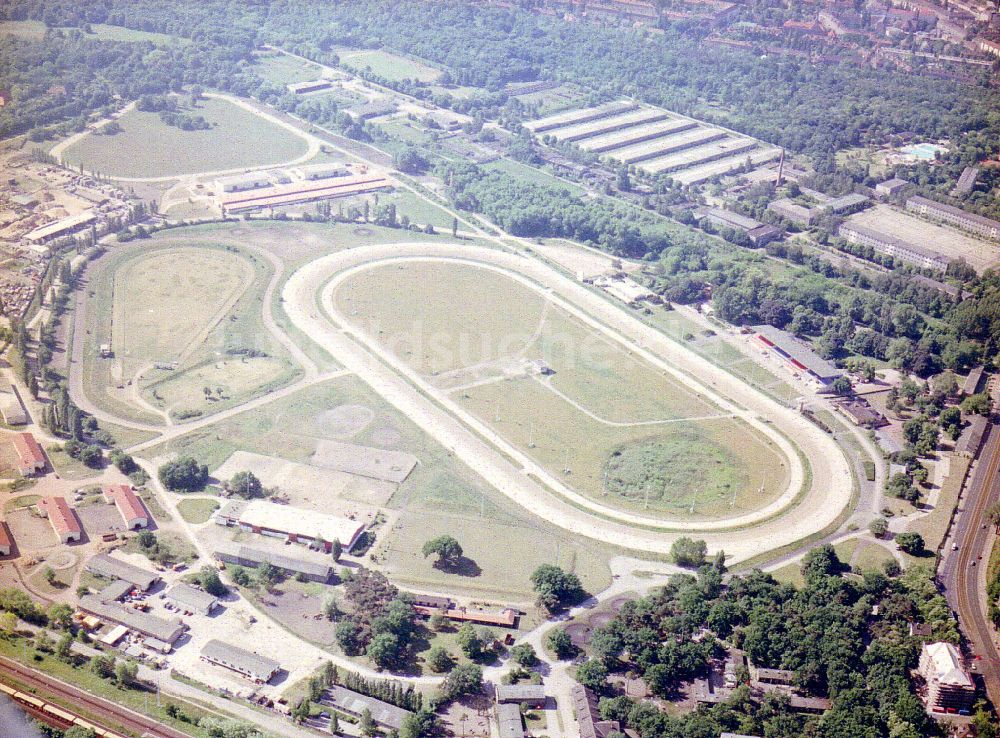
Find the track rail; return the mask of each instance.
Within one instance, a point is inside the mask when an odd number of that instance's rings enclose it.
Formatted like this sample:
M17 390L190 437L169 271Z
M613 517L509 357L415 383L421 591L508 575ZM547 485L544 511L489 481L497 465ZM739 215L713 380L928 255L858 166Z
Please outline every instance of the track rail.
M148 736L152 738L191 738L189 734L178 731L111 701L91 695L43 673L20 664L4 657L0 657L0 675L9 675L21 683L33 689L37 689L41 695L49 695L62 698L72 705L77 705L84 708L98 718L105 719L112 724L121 726L136 736Z
M1000 657L994 642L994 632L985 612L985 601L980 601L979 584L982 568L988 565L989 553L987 549L991 536L989 521L986 514L990 507L1000 500L1000 427L994 424L990 429L979 463L968 490L965 510L956 528L954 541L959 547L954 556L954 562L945 565L944 583L963 629L979 659L976 663L982 676L987 693L994 705L1000 705Z

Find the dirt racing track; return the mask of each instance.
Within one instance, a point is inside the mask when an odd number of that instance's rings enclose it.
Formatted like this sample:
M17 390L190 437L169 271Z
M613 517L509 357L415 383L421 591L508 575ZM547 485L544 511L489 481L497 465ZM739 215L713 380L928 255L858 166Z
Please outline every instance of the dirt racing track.
M847 459L834 440L795 411L785 407L698 356L594 292L530 257L477 246L417 242L354 248L331 254L305 265L290 278L283 290L284 309L296 326L323 346L333 357L514 502L567 531L635 550L664 555L679 535L704 537L712 550L725 549L732 564L793 543L834 523L851 501L854 484ZM576 491L429 382L371 336L353 328L349 319L338 312L334 296L338 284L355 272L385 263L429 260L469 264L497 271L538 292L587 326L678 381L763 434L781 450L790 468L788 485L776 500L750 513L713 520L665 520L607 506Z

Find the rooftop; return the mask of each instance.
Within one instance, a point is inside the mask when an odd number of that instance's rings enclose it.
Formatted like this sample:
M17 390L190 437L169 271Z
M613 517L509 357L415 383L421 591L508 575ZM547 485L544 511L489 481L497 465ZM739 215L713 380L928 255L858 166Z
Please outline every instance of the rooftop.
M398 730L402 724L403 720L412 713L402 708L359 693L338 685L333 685L327 691L327 698L334 706L339 707L352 714L357 715L367 708L375 722L383 726Z
M844 373L835 367L789 333L769 325L761 325L753 328L757 333L782 350L794 361L820 377L835 377L840 376Z
M240 523L247 526L265 528L312 539L320 538L328 542L338 540L348 549L365 527L360 523L350 519L261 500L254 500L245 507L239 519Z
M241 560L251 562L255 566L266 561L277 568L288 571L299 572L324 579L329 578L332 571L332 565L291 557L286 555L273 553L237 543L223 541L216 546L215 557L227 556Z
M544 685L538 684L515 684L511 685L497 684L495 689L496 693L496 698L498 702L509 701L544 701L546 698Z
M57 532L61 534L68 533L81 533L81 527L78 520L64 497L56 496L44 497L37 503L39 508L44 512Z
M97 217L93 212L89 210L76 215L66 217L54 222L38 228L25 235L26 240L32 240L45 239L63 232L94 221Z
M205 644L201 651L201 657L214 662L220 663L262 681L268 681L280 668L280 664L276 661L244 649L232 645L216 639L211 639Z
M974 687L972 680L964 668L957 650L952 644L941 642L922 645L922 658L925 654L928 659L928 667L925 679L944 685L970 688Z
M525 734L520 709L518 705L514 704L500 704L497 709L497 713L500 738L522 738Z
M218 601L216 597L204 591L184 583L177 583L167 591L165 597L183 606L187 606L199 611L209 611L216 605Z
M104 493L109 500L114 503L123 517L126 521L138 518L149 518L142 503L132 489L130 485L122 484L116 484L104 487Z
M853 231L860 235L874 239L893 246L899 249L908 251L925 258L947 262L947 258L936 252L915 244L911 242L854 222L849 221L842 224L839 228L842 236L847 231Z
M117 579L122 579L146 591L154 583L160 579L159 575L154 572L134 566L124 561L115 558L105 553L99 553L90 559L86 565L86 569L99 575Z
M950 214L990 228L1000 228L1000 222L972 213L970 213L960 208L942 203L919 196L912 196L907 201L907 207L912 205L931 208L940 212L945 212Z
M80 608L101 618L124 625L144 635L153 637L167 643L174 643L184 630L184 626L177 620L167 620L141 611L126 607L114 602L104 603L97 595L86 595L80 598Z
M12 435L11 440L17 454L21 461L25 463L37 463L44 464L46 460L45 454L32 434L27 432L23 432Z
M101 602L108 603L119 601L135 589L135 585L129 582L119 579L117 579L101 590L97 595Z

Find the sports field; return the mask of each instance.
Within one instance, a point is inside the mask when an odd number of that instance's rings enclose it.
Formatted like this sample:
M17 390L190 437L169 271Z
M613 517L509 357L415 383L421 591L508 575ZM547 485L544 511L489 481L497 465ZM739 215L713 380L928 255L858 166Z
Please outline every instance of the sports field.
M358 70L369 70L373 73L389 80L398 81L406 79L411 79L421 82L433 82L443 75L441 71L425 63L404 57L385 50L345 50L337 50L338 57L343 65Z
M103 257L91 271L82 377L88 397L108 409L138 421L162 420L165 413L179 419L205 415L234 405L290 381L296 371L282 349L271 341L261 323L260 298L272 271L256 256L231 247L215 247L210 240L186 240L171 231L138 248L126 248ZM105 342L111 345L114 358L100 359L97 347Z
M129 42L147 41L161 46L176 45L185 45L190 43L189 39L161 33L143 31L105 24L92 24L90 28L92 33L88 35L98 39ZM47 29L46 25L41 21L2 21L0 25L0 35L10 35L37 40L43 38ZM79 28L66 28L71 32L80 32Z
M130 378L139 367L150 362L169 363L182 360L185 350L213 326L227 309L249 286L253 278L252 268L246 260L226 251L183 247L160 250L130 261L117 271L114 282L114 308L110 327L112 347L123 378Z
M536 290L503 273L464 262L418 260L378 264L346 275L335 289L337 311L379 342L514 445L583 494L608 505L670 517L717 518L735 516L767 505L785 489L790 474L783 456L771 442L664 373L636 357L552 303Z
M265 80L274 84L283 86L289 84L314 80L322 75L323 67L317 64L285 54L275 52L259 56L253 70Z
M484 596L531 598L531 586L526 577L540 563L557 560L578 573L595 592L611 583L606 561L611 553L609 547L565 533L510 502L355 377L343 376L305 389L257 409L250 410L148 450L145 455L153 459L169 454L191 454L214 470L239 450L307 464L320 443L332 440L411 453L419 459L418 465L396 489L387 505L392 523L379 529L373 560L395 581L417 587L445 587L447 592L463 591ZM461 576L437 570L419 551L426 540L444 530L458 538L472 563ZM495 546L498 540L516 542L516 548ZM323 488L320 493L340 494ZM382 498L368 501L379 506ZM362 502L354 493L347 496Z
M195 108L184 110L189 114L202 116L213 126L207 130L186 131L165 124L157 113L133 110L120 117L121 132L113 135L90 133L72 144L63 152L63 159L68 165L114 177L133 178L163 177L277 164L291 161L306 154L309 146L304 139L222 98L204 98Z

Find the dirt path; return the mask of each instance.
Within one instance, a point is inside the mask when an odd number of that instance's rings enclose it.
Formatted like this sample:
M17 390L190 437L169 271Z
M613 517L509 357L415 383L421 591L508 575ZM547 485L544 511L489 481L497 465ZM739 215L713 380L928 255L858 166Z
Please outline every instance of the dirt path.
M414 243L358 248L324 257L296 271L283 290L285 307L293 323L320 342L337 359L514 501L557 525L578 534L649 552L666 554L673 540L683 532L697 532L714 549L724 548L736 562L801 539L833 522L851 498L852 478L845 457L828 437L799 415L746 386L599 297L534 260L503 252L464 245ZM333 308L332 291L347 272L375 262L401 258L465 260L498 269L539 289L538 282L569 312L715 402L722 409L738 415L780 445L792 463L790 488L775 503L756 513L722 521L670 521L633 514L600 505L569 488L484 425L365 336L359 336ZM807 445L814 480L799 504L795 504L805 473L787 436ZM719 393L728 389L744 403L739 406ZM733 528L753 526L753 535L733 534ZM617 322L614 329L594 318L594 313ZM316 309L316 294L322 290L324 316ZM771 424L780 425L785 435L777 434ZM710 385L694 380L694 375L706 379ZM774 518L791 504L789 513Z

